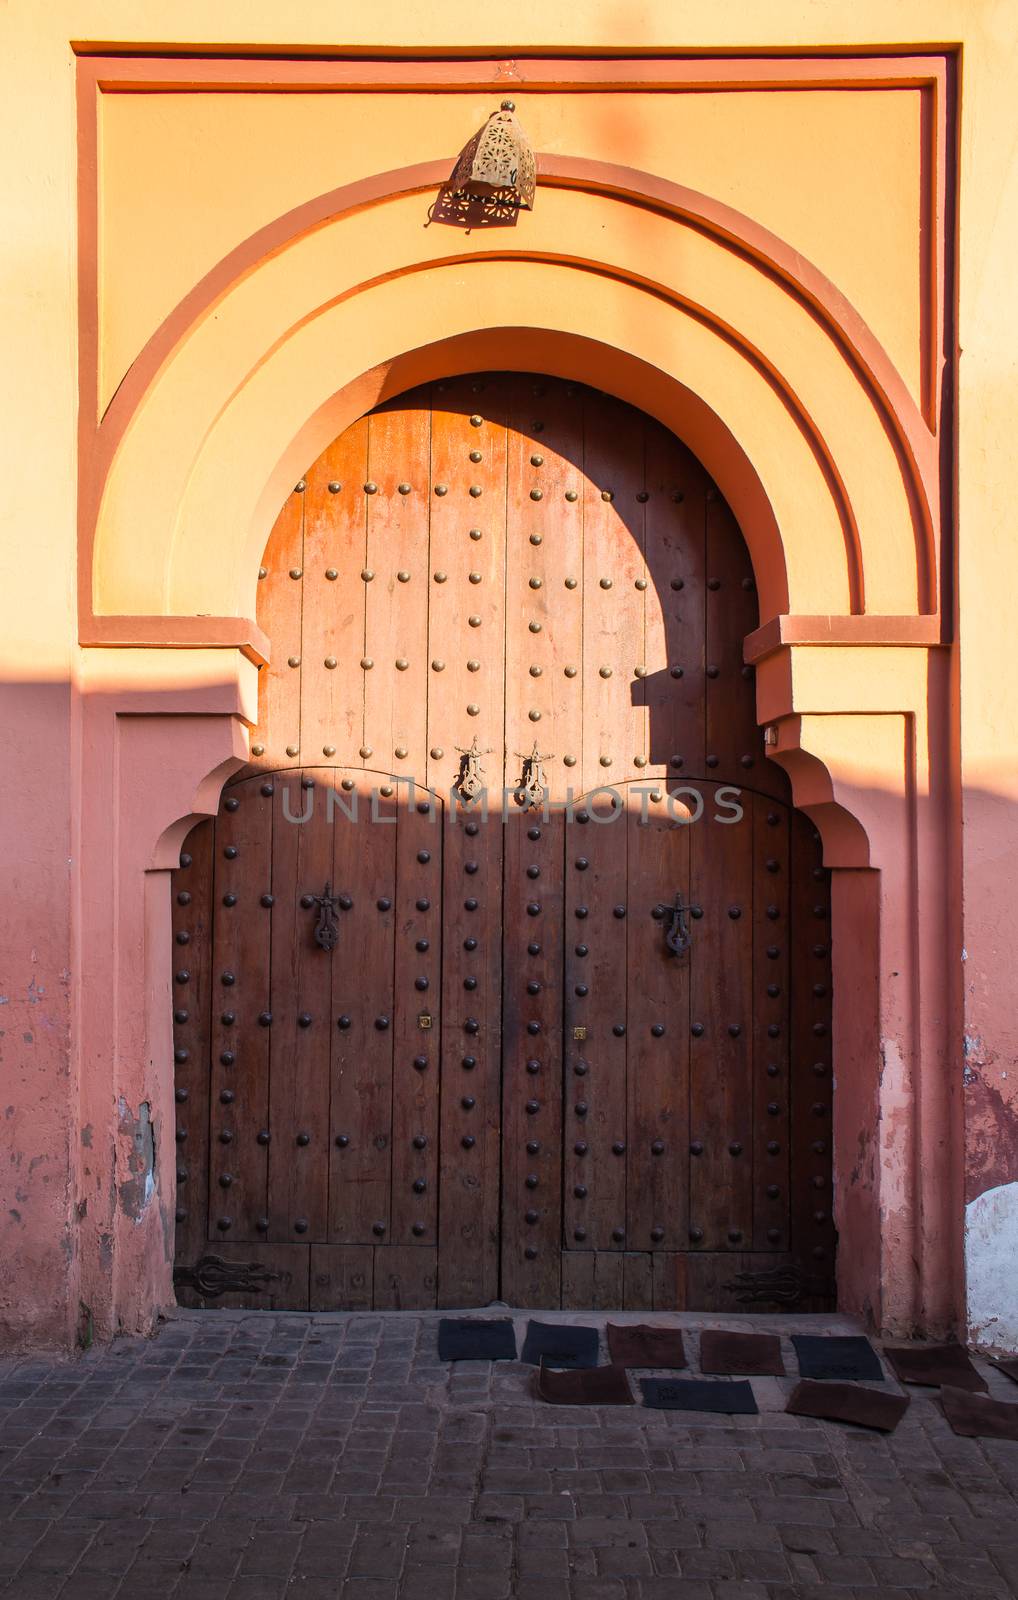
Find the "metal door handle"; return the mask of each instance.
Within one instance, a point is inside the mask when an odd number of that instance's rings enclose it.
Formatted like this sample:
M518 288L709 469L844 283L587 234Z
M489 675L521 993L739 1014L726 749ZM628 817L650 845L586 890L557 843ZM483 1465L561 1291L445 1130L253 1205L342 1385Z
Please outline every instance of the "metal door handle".
M685 914L691 909L684 903L681 891L677 891L672 904L661 903L654 908L652 915L658 920L662 920L666 948L671 955L680 956L691 947L691 939Z

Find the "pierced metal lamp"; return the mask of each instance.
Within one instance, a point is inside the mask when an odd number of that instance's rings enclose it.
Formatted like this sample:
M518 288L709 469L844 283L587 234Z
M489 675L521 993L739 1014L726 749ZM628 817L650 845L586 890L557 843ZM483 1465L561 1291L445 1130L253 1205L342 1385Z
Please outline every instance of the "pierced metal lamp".
M515 116L515 103L507 99L470 141L458 159L448 186L452 194L466 196L517 209L532 209L536 180L535 159L528 140Z

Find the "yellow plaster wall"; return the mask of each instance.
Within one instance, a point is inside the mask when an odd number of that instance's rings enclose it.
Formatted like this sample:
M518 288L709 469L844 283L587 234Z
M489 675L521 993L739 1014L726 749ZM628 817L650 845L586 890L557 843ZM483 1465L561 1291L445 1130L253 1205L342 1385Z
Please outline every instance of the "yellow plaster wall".
M536 150L631 166L691 187L731 205L777 234L828 275L874 330L915 395L918 391L920 320L919 210L921 166L920 92L916 89L804 91L549 94L514 91L518 114ZM100 109L101 269L101 407L105 405L142 345L188 289L234 246L269 221L311 197L365 176L433 158L450 160L498 102L496 93L366 95L351 93L252 93L102 94Z

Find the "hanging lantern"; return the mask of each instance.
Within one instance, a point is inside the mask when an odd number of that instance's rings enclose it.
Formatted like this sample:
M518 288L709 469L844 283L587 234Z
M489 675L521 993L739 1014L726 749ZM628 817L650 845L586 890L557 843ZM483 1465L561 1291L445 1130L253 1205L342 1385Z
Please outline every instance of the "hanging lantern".
M532 209L536 178L536 167L532 148L515 116L515 106L512 100L504 100L499 111L491 115L488 121L470 141L458 159L448 186L453 195L461 195L516 209Z

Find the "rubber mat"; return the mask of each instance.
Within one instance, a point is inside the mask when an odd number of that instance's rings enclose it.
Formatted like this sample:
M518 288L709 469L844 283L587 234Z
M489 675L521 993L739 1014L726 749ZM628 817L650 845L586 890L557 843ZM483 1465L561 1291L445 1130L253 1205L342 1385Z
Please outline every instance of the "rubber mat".
M890 1433L894 1431L910 1404L907 1397L877 1391L855 1383L804 1380L799 1382L789 1399L786 1411L792 1414L842 1422Z
M688 1364L685 1353L681 1330L642 1324L630 1325L617 1325L609 1323L607 1327L608 1348L613 1362L624 1367L663 1369L685 1369Z
M781 1341L777 1335L709 1330L705 1330L700 1337L700 1365L702 1373L716 1375L764 1376L786 1376L785 1368L781 1352Z
M940 1399L946 1417L955 1433L963 1436L1018 1441L1018 1404L995 1401L988 1397L945 1385L941 1390Z
M694 1379L664 1379L649 1378L640 1380L644 1404L653 1409L679 1410L733 1414L757 1414L758 1410L751 1384L745 1381L723 1382Z
M884 1375L880 1361L869 1340L862 1336L832 1336L792 1335L792 1342L796 1351L801 1377L818 1380L864 1380L883 1381Z
M883 1353L901 1382L936 1387L947 1385L972 1392L986 1393L987 1385L974 1366L966 1350L957 1344L922 1347L883 1347Z
M544 1364L561 1369L583 1369L596 1367L598 1363L598 1331L594 1327L548 1324L531 1320L528 1325L521 1361L536 1365Z
M442 1319L439 1324L438 1341L439 1359L445 1361L470 1360L517 1360L516 1340L513 1324L510 1319L483 1320L479 1319Z
M551 1404L562 1405L632 1405L634 1400L624 1368L615 1364L576 1370L556 1370L542 1362L537 1378L537 1389L541 1399Z

